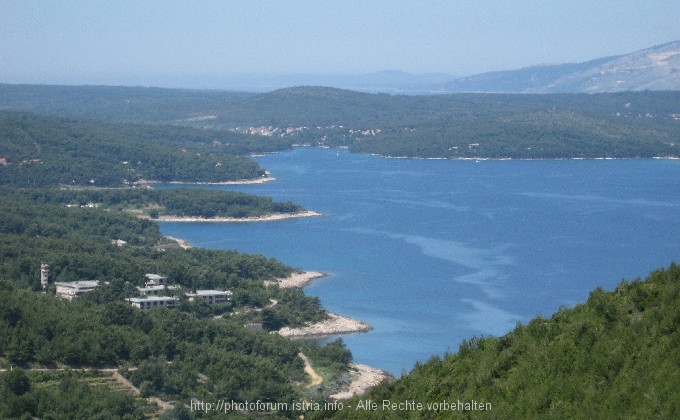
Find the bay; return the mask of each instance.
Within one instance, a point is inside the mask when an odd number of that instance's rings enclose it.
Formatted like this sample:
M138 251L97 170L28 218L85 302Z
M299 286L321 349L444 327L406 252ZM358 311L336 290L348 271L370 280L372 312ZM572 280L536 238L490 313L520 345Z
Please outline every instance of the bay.
M680 162L667 160L603 160L467 161L391 159L320 148L296 148L291 151L254 158L278 180L257 185L205 187L266 195L280 201L292 201L324 215L318 217L259 223L160 223L163 234L188 240L193 246L263 254L307 271L323 271L332 275L308 286L304 292L318 297L328 310L365 321L375 327L371 332L342 336L357 361L400 375L431 356L456 351L461 341L476 336L501 335L539 315L548 317L562 306L570 307L585 301L593 288L613 289L623 278L632 280L679 259L680 247Z

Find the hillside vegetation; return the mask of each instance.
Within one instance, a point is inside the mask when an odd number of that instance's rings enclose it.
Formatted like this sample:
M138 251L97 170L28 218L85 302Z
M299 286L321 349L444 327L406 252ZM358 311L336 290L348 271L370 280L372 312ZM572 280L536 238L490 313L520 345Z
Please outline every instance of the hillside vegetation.
M152 190L127 186L140 179L198 182L260 177L264 173L258 165L239 153L277 149L286 143L259 144L251 135L174 126L106 123L2 110L0 114L0 196L0 369L0 418L145 418L160 411L148 397L174 402L174 408L162 414L168 418L188 418L197 416L186 407L192 399L209 400L214 395L234 400L291 401L308 396L307 379L299 353L304 352L315 363L333 366L333 376L345 375L351 355L340 340L325 346L288 340L270 332L284 326L296 327L328 317L317 298L305 296L301 289L280 289L273 280L290 275L296 270L266 256L195 248L183 249L176 242L162 236L158 225L148 218L158 216L243 217L302 211L298 205L240 193L190 188ZM177 309L157 308L145 311L131 307L123 299L138 296L147 272L165 275L176 288L165 292L179 297ZM70 302L55 296L55 282L98 279L100 287ZM230 301L212 305L200 299L190 300L184 294L200 289L230 290L233 294ZM114 371L124 375L141 396L111 384ZM40 264L49 263L51 285L41 294ZM270 410L271 418L288 418L296 412L292 407ZM246 325L262 326L252 331Z
M102 419L102 403L110 406L105 413L126 418L142 418L150 412L148 404L105 387L93 390L76 375L57 375L55 380L34 375L33 368L98 368L119 369L142 393L142 397L154 396L175 402L176 410L167 413L170 419L191 415L185 406L193 398L208 401L214 395L233 400L291 401L307 397L307 379L299 353L304 352L316 363L332 366L337 375L345 371L351 355L340 341L321 347L312 343L293 341L267 331L284 326L298 326L326 318L318 298L305 296L300 289L282 289L264 282L289 275L294 269L265 256L204 249L181 249L162 237L156 223L131 216L113 206L87 207L63 205L98 198L124 196L132 190L96 191L15 190L4 187L0 204L0 319L0 368L15 368L13 372L0 372L0 418L38 417L79 418L94 412ZM122 299L136 295L146 273L161 273L179 287L180 304L176 309L159 308L143 311L130 306ZM40 263L49 262L51 281L100 280L100 287L71 302L53 296L54 286L50 285L46 293L40 293ZM182 293L199 289L232 290L233 301L211 306L201 300L189 302ZM248 323L262 323L264 331L251 331L243 326ZM292 410L272 413L272 418L291 417ZM29 370L25 375L17 367Z
M152 125L120 124L105 124L100 122L84 121L34 114L5 111L0 113L0 157L4 159L0 169L0 185L23 187L69 185L83 186L114 187L130 185L141 180L199 182L219 182L263 177L265 173L256 163L241 155L281 150L289 145L275 141L261 143L252 137L227 131L208 131L185 127Z
M242 194L193 189L153 190L132 187L139 181L217 182L264 177L268 174L246 155L289 149L294 144L321 145L392 156L452 158L567 158L680 156L676 144L680 136L680 92L648 92L593 95L450 95L414 97L375 95L318 87L289 88L263 95L131 88L24 86L0 86L0 143L0 366L25 368L117 368L144 394L178 402L168 418L204 417L185 408L191 398L276 401L324 400L320 388L308 389L300 351L336 377L323 386L341 382L352 356L340 340L323 346L285 339L266 331L323 320L327 315L317 298L307 297L300 289L280 289L269 281L294 273L294 269L264 256L203 249L183 249L160 234L158 225L148 218L162 215L239 217L301 211L300 206ZM516 418L675 418L680 416L680 269L674 264L642 281L622 282L613 293L595 289L586 303L528 323L499 338L481 337L464 341L457 353L433 358L397 380L378 386L365 398L376 402L490 403L491 411L362 410L360 418L418 418L463 417ZM74 418L88 412L85 404L123 418L142 418L150 413L148 403L103 387L91 392L88 380L67 372L52 378L14 369L0 374L0 417ZM234 300L215 306L181 297L178 309L136 310L123 302L142 285L145 273L163 273L184 292L199 289L229 289ZM53 296L54 286L40 294L40 264L49 262L52 281L100 279L101 287L70 303ZM307 416L357 418L355 409L332 412L307 412ZM302 410L288 409L265 413L275 419L296 417ZM263 332L244 328L248 324L262 324ZM358 407L361 399L344 404Z
M291 202L282 203L273 201L270 197L257 196L229 191L194 188L178 188L164 189L136 188L134 189L35 189L22 190L24 197L29 198L35 203L56 204L69 207L100 207L110 210L124 211L143 217L150 216L154 218L161 216L192 217L200 217L208 219L215 217L230 217L235 218L258 217L269 215L297 213L305 209Z
M376 401L380 408L361 412L361 418L607 418L677 418L680 412L680 268L673 263L669 268L653 272L646 280L624 281L612 292L595 289L586 302L571 309L562 309L549 318L538 317L499 338L481 337L464 341L456 354L448 354L416 365L412 371L395 381L378 386L361 399ZM381 408L383 399L393 402L414 401L422 404L448 402L457 408L445 410L385 410ZM311 417L356 418L356 412L351 409ZM491 411L473 411L473 401L479 404L490 403ZM356 408L359 401L355 400L346 404Z
M435 158L646 158L658 156L680 156L677 144L680 135L680 92L626 92L607 94L459 94L416 96L372 94L322 87L294 87L263 94L238 94L230 92L165 90L133 88L14 86L0 84L0 108L28 110L62 115L95 118L118 122L139 121L140 115L148 122L196 127L208 130L206 136L219 136L243 134L252 141L246 149L252 152L282 150L293 144L306 144L348 148L353 151L391 156ZM96 105L87 108L75 99L81 96ZM111 101L95 100L97 89ZM130 108L145 108L139 115L130 112Z

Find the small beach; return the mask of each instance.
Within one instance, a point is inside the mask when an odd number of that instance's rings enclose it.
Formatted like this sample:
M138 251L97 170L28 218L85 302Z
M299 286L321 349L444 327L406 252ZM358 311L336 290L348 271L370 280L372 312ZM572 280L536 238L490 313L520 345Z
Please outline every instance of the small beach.
M360 396L364 394L369 390L384 380L392 377L388 372L365 365L352 363L349 366L351 373L352 381L347 390L330 395L330 399L341 400L348 399L354 396Z

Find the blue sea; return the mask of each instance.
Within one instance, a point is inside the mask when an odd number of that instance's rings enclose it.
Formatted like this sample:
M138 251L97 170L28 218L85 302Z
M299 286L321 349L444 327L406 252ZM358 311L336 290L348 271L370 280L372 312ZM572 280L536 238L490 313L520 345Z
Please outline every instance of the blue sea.
M278 181L256 185L208 187L246 192L294 202L324 215L318 217L259 223L160 223L163 234L186 239L194 246L262 254L301 269L331 274L307 287L304 292L318 297L328 310L365 321L374 327L373 331L343 336L356 361L389 371L397 376L435 355L456 352L461 341L476 336L502 335L538 315L548 317L562 306L571 307L586 300L590 291L599 286L611 291L623 278L631 280L680 260L680 160L605 160L467 161L391 159L320 148L296 148L291 151L254 158Z

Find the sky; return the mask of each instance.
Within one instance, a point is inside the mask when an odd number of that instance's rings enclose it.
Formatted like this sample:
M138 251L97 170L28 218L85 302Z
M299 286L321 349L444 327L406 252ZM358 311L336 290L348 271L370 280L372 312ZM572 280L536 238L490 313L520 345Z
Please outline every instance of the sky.
M576 62L626 53L680 39L680 0L505 0L221 0L115 0L0 0L0 83L79 84L213 88L230 77L249 75L312 74L359 74L390 70L399 70L415 74L444 73L459 76L545 64Z

